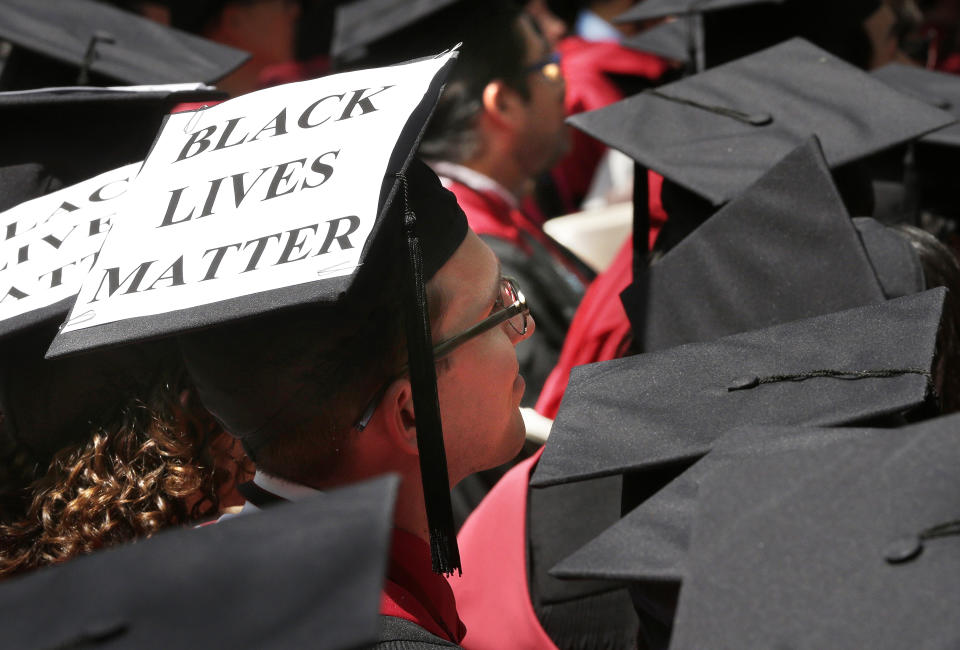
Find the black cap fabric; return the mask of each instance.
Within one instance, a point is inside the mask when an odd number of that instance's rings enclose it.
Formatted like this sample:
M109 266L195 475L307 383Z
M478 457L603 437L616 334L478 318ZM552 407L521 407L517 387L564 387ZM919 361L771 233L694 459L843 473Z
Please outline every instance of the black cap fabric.
M336 309L351 301L385 302L384 273L401 274L402 311L417 424L419 453L435 570L445 574L459 568L444 452L425 282L461 244L467 232L465 215L424 164L410 162L458 52L454 51L404 64L340 74L253 92L201 111L169 116L126 199L119 219L86 278L68 320L50 348L51 356L184 333L270 315L287 308ZM252 424L248 405L216 401L211 407L223 420ZM296 397L296 391L259 406L252 417L284 412ZM231 361L222 359L214 365L214 376ZM286 360L286 367L302 365L302 358ZM268 378L256 376L247 380L251 387ZM233 431L246 440L250 430Z
M871 437L875 430L850 427L817 428L765 427L735 429L721 436L708 454L627 514L615 524L552 569L550 573L562 578L582 578L622 580L634 583L632 588L651 591L650 587L672 585L678 589L685 576L692 531L696 516L701 485L712 472L728 468L735 471L738 463L767 459L780 454L800 454L828 461L838 444ZM887 429L893 435L902 435L899 429Z
M464 0L358 0L353 2L345 3L336 9L331 55L337 57L357 48L368 46L375 42L402 31L417 23L439 12L462 2Z
M615 18L616 23L626 23L665 17L695 14L705 14L723 10L766 4L794 4L819 13L822 20L826 21L851 20L863 21L881 7L882 0L845 0L841 3L817 0L643 0Z
M859 219L855 228L835 187L817 138L812 138L773 167L745 193L722 208L644 272L621 296L639 350L657 351L692 342L709 341L727 335L873 303L923 290L924 281L919 262L905 238L870 219Z
M11 89L83 83L82 70L87 70L94 85L109 85L111 81L127 84L161 84L195 82L215 82L234 70L249 57L245 52L175 30L145 18L93 0L46 1L26 0L1 0L0 5L0 39L11 42L15 47L0 76L0 87Z
M898 63L892 63L871 72L873 76L901 92L912 96L928 104L950 113L960 119L960 80L956 75L934 71ZM927 134L920 141L954 147L960 146L960 125L954 124Z
M3 212L19 204L62 188L62 183L48 172L42 164L36 163L23 163L4 166L0 167L0 212Z
M75 184L126 164L145 159L165 117L179 104L193 102L211 102L223 99L226 95L213 89L190 84L154 87L149 89L64 88L17 92L0 93L0 152L0 167L34 163L43 167L43 175L59 180L61 187Z
M785 0L645 0L637 3L613 20L617 23L626 23L661 18L669 16L679 16L693 14L701 14L747 6L763 4L781 4Z
M726 431L744 424L778 424L839 425L905 412L924 404L930 396L931 375L945 292L942 288L899 299L732 336L709 343L690 344L663 351L575 368L531 486L543 486L673 465L680 469L709 451L713 442Z
M671 60L683 63L689 62L691 54L691 26L687 20L671 20L657 25L641 32L624 38L621 42L624 46L638 51L651 53Z
M197 647L262 648L310 647L326 650L344 650L371 646L378 637L379 605L386 568L397 479L390 476L200 528L164 532L152 538L73 560L65 565L47 568L0 585L0 605L4 613L4 644L19 648L87 647L161 649L185 644Z
M827 458L795 453L748 463L713 473L702 487L700 509L694 529L689 575L681 594L672 648L730 647L745 648L798 647L864 648L952 647L958 638L956 613L960 599L954 578L960 573L958 509L960 448L960 418L954 415L891 432L880 431L865 444L860 440L833 447Z
M46 360L43 355L57 331L57 323L47 319L46 323L31 326L16 335L5 338L0 349L0 411L4 415L0 436L11 438L18 450L26 450L35 464L44 471L53 456L65 446L86 441L100 424L105 422L133 399L142 399L146 393L164 379L170 360L179 358L175 342L165 341L134 345L64 359ZM65 304L60 311L61 318L67 308Z
M955 118L913 98L904 95L802 39L794 39L739 60L636 95L599 110L583 113L567 119L570 124L719 206L739 194L779 160L813 134L819 136L831 169L951 124Z

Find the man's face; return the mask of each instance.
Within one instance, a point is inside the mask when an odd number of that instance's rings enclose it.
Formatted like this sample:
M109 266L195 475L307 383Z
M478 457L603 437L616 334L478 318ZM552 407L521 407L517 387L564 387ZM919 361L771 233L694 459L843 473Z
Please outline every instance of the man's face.
M512 459L523 445L526 430L518 408L526 385L520 374L514 345L532 334L534 326L531 317L526 335L518 335L505 323L469 340L438 363L438 390L450 480L452 486L472 473L497 466ZM501 278L499 264L491 249L469 230L466 239L429 283L430 289L441 294L444 311L433 332L434 344L458 334L482 320L496 310Z
M529 96L526 101L526 118L517 130L514 151L521 163L522 168L532 177L552 167L569 148L570 140L569 128L564 122L566 116L564 102L566 87L562 78L549 78L540 67L527 73L526 82ZM532 27L527 17L519 20L526 44L525 66L531 66L548 61L552 51L549 45Z

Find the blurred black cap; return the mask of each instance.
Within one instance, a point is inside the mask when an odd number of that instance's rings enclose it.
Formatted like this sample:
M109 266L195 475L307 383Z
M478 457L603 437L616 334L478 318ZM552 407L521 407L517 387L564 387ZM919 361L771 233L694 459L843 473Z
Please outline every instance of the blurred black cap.
M835 168L951 124L956 118L915 99L897 92L858 69L802 39L795 39L711 70L636 95L599 110L583 113L569 118L569 123L718 206L739 194L778 161L812 135L819 136L829 167Z
M417 24L443 11L458 5L465 7L470 4L462 0L357 0L349 3L343 3L336 11L333 40L331 47L331 56L338 57L395 35L404 33ZM457 40L452 40L447 46L455 45Z
M21 648L87 647L157 649L180 645L241 648L279 648L306 647L333 650L367 647L377 640L381 591L386 570L397 478L378 479L201 528L162 532L153 538L75 559L64 565L46 568L0 585L0 605L4 612L4 645Z
M222 78L242 64L248 57L247 53L176 30L135 14L92 0L0 0L0 39L12 43L14 48L0 74L0 89L15 89L70 85L155 84L198 82L212 83Z
M648 20L670 16L680 16L694 14L703 14L741 7L765 4L781 4L786 0L644 0L635 4L629 9L615 18L614 23L625 23Z
M912 96L930 105L950 113L956 118L960 118L960 79L955 75L897 63L892 63L871 72L873 76L901 92ZM929 133L920 141L960 148L960 125L954 124Z

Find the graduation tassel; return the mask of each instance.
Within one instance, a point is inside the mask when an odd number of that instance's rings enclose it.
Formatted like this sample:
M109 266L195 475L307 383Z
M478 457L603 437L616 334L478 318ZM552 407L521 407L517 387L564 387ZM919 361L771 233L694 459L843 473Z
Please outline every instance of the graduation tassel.
M404 229L407 247L407 261L404 303L405 326L408 349L410 375L417 426L417 440L424 501L430 534L432 564L434 573L448 575L461 571L460 558L452 512L447 466L438 398L432 339L423 270L423 262L421 244L416 232L416 216L410 207L406 176L398 173L403 190L404 212Z

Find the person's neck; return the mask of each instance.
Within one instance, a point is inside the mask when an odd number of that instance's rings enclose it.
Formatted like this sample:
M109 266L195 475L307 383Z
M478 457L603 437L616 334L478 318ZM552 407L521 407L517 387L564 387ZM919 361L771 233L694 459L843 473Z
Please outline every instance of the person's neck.
M529 189L530 179L526 173L518 163L509 156L501 156L496 158L484 156L460 163L464 166L485 175L499 184L511 194L517 200L521 199Z
M395 509L394 522L395 526L421 539L429 546L430 542L429 527L426 514L422 487L419 476L408 476L402 478L398 491Z

